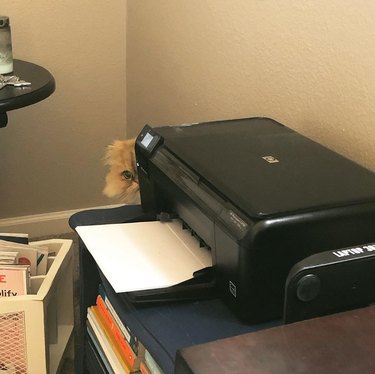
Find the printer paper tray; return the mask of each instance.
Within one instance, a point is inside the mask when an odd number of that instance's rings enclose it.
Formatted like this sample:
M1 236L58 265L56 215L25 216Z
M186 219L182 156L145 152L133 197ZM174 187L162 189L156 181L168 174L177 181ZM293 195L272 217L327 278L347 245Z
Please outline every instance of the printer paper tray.
M170 287L151 289L141 291L127 292L116 294L120 297L123 297L135 304L149 304L170 302L208 299L218 297L216 290L216 285L213 267L209 267L195 273L193 278ZM102 273L99 276L104 277Z
M115 291L119 293L124 292L137 292L158 289L166 289L194 279L194 273L212 265L211 253L208 249L200 247L200 243L188 230L184 230L180 221L176 219L169 222L161 222L157 221L102 225L78 226L76 230Z

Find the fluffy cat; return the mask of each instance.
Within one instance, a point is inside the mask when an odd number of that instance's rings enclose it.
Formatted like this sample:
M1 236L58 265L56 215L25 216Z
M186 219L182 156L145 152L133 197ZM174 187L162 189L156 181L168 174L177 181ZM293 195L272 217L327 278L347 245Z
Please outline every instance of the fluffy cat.
M129 139L127 140L116 140L111 144L107 146L105 157L105 164L109 166L109 171L106 176L103 194L111 198L117 198L122 202L129 204L136 204L140 203L139 185L136 164L134 146L135 148L135 139Z

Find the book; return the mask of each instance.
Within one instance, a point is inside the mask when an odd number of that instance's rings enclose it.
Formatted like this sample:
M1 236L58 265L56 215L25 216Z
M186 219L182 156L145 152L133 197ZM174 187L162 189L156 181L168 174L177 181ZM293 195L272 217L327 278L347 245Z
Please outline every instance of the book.
M117 367L116 366L116 362L112 361L117 359L113 357L114 353L113 353L109 343L104 334L100 329L98 322L94 323L94 316L90 307L87 311L87 324L89 327L88 332L91 337L91 341L96 342L96 346L100 356L104 357L103 363L106 367L109 373L115 373L113 367Z
M153 374L163 374L163 372L153 357L149 352L147 349L145 352L145 356L144 360L150 373Z
M135 355L138 355L138 346L139 342L137 338L132 332L130 328L125 324L122 321L118 315L109 298L105 290L105 287L101 284L99 284L99 294L104 302L107 308L124 336L127 340Z
M4 240L0 240L0 252L4 251L7 252L18 252L18 264L29 265L30 267L30 271L32 276L37 275L45 275L47 271L48 255L48 250L43 247L26 244L17 243Z
M148 368L146 363L145 362L141 362L140 366L140 370L141 374L151 374L150 370Z
M48 249L45 248L40 246L32 246L37 249L37 275L46 275L47 271L48 263L48 258L49 254Z
M122 322L111 303L103 284L99 284L99 293L96 302L101 311L109 316L108 318L114 326L112 332L114 329L114 335L121 339L125 338L126 342L121 343L125 345L127 343L126 347L130 346L134 354L135 360L131 371L139 371L143 374L163 374L163 372L151 355L139 340L132 332L127 325Z
M96 336L89 320L87 318L86 323L87 332L102 362L109 374L114 374L107 357L104 352L98 339Z
M97 306L92 306L88 308L88 312L87 317L100 344L115 374L130 373L129 367L128 367L120 349L118 347L115 341L107 327L105 322L99 311Z
M23 295L28 294L30 290L30 269L28 265L0 265L0 297L9 297Z
M96 303L101 314L102 315L108 329L114 338L114 339L117 344L118 348L122 351L124 359L125 359L128 365L131 370L139 370L139 360L137 360L137 357L115 321L106 306L101 296L97 295Z
M140 365L139 369L141 373L142 374L165 374L147 350L145 350L145 354L143 359L140 363Z
M0 233L0 240L4 240L12 242L24 244L28 244L29 242L29 238L28 234L24 233Z
M10 252L0 251L0 264L9 265L13 264L17 264L18 262L19 253L17 252Z

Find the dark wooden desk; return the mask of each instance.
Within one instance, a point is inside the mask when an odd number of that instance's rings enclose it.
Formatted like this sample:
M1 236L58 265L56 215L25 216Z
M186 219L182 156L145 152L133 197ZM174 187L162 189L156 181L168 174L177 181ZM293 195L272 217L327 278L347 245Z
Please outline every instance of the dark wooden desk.
M10 74L6 75L16 75L21 79L31 83L30 86L19 87L7 86L0 90L0 127L5 127L8 121L6 112L34 104L45 99L53 93L55 89L55 81L52 75L47 70L40 66L32 63L20 60L14 60L14 71Z
M326 373L375 373L375 306L365 308L291 324L220 340L183 349L177 353L175 374L198 373L210 374L217 373L265 373L269 374Z

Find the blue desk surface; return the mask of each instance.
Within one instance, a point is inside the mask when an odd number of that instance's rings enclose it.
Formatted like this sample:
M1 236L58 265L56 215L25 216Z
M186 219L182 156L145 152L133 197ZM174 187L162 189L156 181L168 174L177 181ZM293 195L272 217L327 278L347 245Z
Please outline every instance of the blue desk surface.
M224 338L242 334L279 325L282 321L253 325L248 325L240 321L227 307L220 299L214 299L143 306L132 304L127 298L125 294L116 294L106 279L102 276L103 284L108 296L123 322L127 325L145 346L156 360L165 373L174 373L175 354L179 349Z

